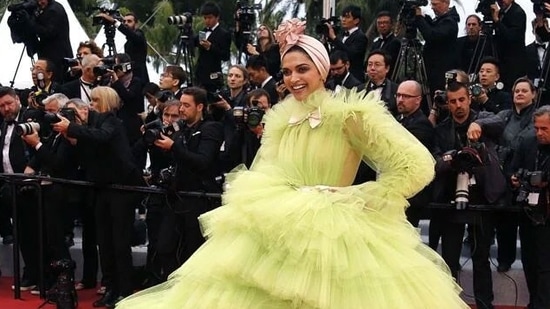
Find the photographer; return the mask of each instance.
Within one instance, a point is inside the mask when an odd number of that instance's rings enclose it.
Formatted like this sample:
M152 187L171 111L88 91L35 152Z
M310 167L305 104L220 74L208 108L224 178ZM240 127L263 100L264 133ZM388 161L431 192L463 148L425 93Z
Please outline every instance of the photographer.
M116 112L117 117L121 119L126 131L128 140L132 146L141 135L139 129L143 123L139 115L144 111L143 96L142 97L143 82L134 72L131 59L128 54L117 54L115 57L115 64L111 73L111 86L116 92L120 98L120 107Z
M181 130L171 137L161 134L161 138L155 141L154 145L170 154L176 164L172 177L173 187L176 191L221 192L221 185L217 184L215 179L216 173L218 153L223 140L223 131L221 123L213 121L203 121L203 112L205 108L207 94L205 90L197 87L189 87L184 90L180 100L181 104L179 111L183 122ZM180 196L174 191L168 194L168 200L175 213L179 215L179 219L173 221L174 227L181 233L179 239L171 241L174 257L172 265L163 265L167 274L178 267L184 262L201 246L204 241L197 217L216 206L208 200L200 197Z
M262 56L266 59L268 71L270 75L275 76L280 72L280 59L279 46L275 40L272 30L266 25L263 24L258 27L257 32L257 40L259 42L255 46L249 43L246 46L246 51L249 56L255 55ZM238 42L237 42L236 46L240 46Z
M20 97L24 105L32 109L38 109L42 110L43 108L42 100L51 94L63 92L63 87L54 80L55 65L52 61L45 59L38 59L30 69L33 82L34 85L29 89L22 92Z
M67 215L72 212L69 207L70 201L75 199L76 192L69 187L54 183L49 185L42 185L44 203L43 203L45 246L45 258L43 262L46 267L46 289L52 288L56 279L55 270L49 267L54 261L71 258L64 239L65 228L72 219ZM25 173L38 173L56 178L77 179L78 164L74 147L58 133L51 134L42 142L37 131L33 130L32 134L25 135L21 137L29 147L37 151L26 167ZM69 99L64 94L54 94L43 100L46 113L48 113L46 119L55 120L58 113L70 116L61 109ZM70 272L74 277L74 268ZM38 290L32 291L38 294Z
M128 13L124 15L122 23L109 14L105 13L99 13L97 16L114 25L120 32L126 36L126 42L124 46L125 54L127 54L133 62L133 66L134 74L145 84L149 82L149 78L146 65L147 51L147 42L143 31L139 29L137 16L133 13Z
M550 279L548 269L550 261L550 247L548 243L550 236L550 223L548 219L548 177L550 169L550 106L542 106L533 113L535 134L523 139L514 154L511 167L515 172L510 178L512 187L516 189L516 200L523 209L520 213L519 232L521 247L521 258L529 295L529 308L539 309L550 308L550 296L548 292L550 285ZM520 169L526 172L520 173Z
M205 37L203 38L196 37L195 44L198 48L198 56L195 69L197 85L202 87L209 91L215 92L223 83L223 76L221 66L222 61L228 61L230 58L230 53L231 37L230 33L219 25L220 8L216 3L210 2L205 2L201 8L200 13L203 17L204 23L206 28L204 29Z
M226 140L226 151L229 157L230 163L225 168L224 172L228 172L240 164L245 164L249 169L253 161L259 148L264 129L263 116L271 107L268 93L262 89L257 89L248 93L245 99L246 105L245 109L241 109L240 112L235 109L233 110L231 119L234 121L234 131L232 139L229 143Z
M187 77L185 72L181 66L171 65L165 67L164 72L160 74L159 86L160 90L166 90L171 91L175 98L179 100L182 94L182 88L183 84L187 82Z
M179 218L165 200L165 196L151 193L146 200L147 213L146 218L148 240L146 265L147 275L145 286L151 286L166 281L167 277L178 263L179 258L177 249L178 241L181 236L181 230L177 229L175 223ZM148 152L150 159L150 177L147 184L158 187L166 187L170 185L169 180L164 178L167 170L175 163L171 154L153 145L158 133L162 131L168 134L173 132L165 128L180 120L179 109L181 103L177 100L172 100L163 104L163 108L160 112L161 118L145 125L143 129L143 137L134 144L133 151L136 156Z
M361 21L361 9L357 6L353 5L349 5L342 10L341 19L341 26L344 31L341 36L336 34L334 29L329 22L325 24L328 29L328 34L327 38L334 48L334 50L341 50L347 53L350 63L350 73L357 79L363 83L365 80L363 65L368 41L366 36L362 30L358 27Z
M514 94L512 109L501 111L497 116L501 117L505 122L505 126L497 149L500 161L506 175L509 177L517 171L511 165L513 155L523 140L533 135L534 131L532 117L536 108L534 102L536 98L536 90L533 83L526 77L517 79L512 89ZM518 218L515 213L504 212L496 214L496 235L498 247L498 262L497 271L502 272L508 271L513 263L516 259L516 247Z
M230 66L227 76L227 85L229 89L229 93L226 94L230 101L231 107L241 106L245 106L247 102L246 101L245 97L249 89L249 77L248 70L243 66L238 64Z
M457 39L458 68L470 74L475 73L478 68L476 67L477 63L473 63L478 59L482 59L485 57L493 55L493 48L492 35L482 34L482 20L477 14L473 14L466 17L466 21L465 25L466 31L466 35Z
M343 51L337 50L339 51L333 51L330 55L330 73L325 85L326 88L335 91L340 91L341 88L347 89L351 89L355 87L359 88L363 84L353 76L349 71L350 64L347 54Z
M100 58L96 54L91 54L83 57L81 61L82 69L80 78L74 80L67 83L62 86L63 90L62 90L65 95L70 98L78 98L87 103L91 103L91 96L90 94L93 87L95 87L96 79L93 71L94 67L98 66L100 62Z
M431 0L431 6L436 18L432 19L431 17L423 15L420 7L415 7L416 16L415 20L415 24L425 41L423 52L423 57L430 91L433 92L437 89L443 89L445 85L442 77L446 71L453 69L457 67L456 50L456 40L458 32L458 23L460 19L455 7L449 8L450 4L450 0Z
M523 9L513 0L501 0L499 4L493 3L491 6L492 19L494 23L495 30L495 34L494 38L498 52L498 57L501 64L501 75L505 90L510 90L515 80L520 77L526 74L525 36L526 32L526 15Z
M38 36L39 40L37 48L38 58L49 59L54 64L53 68L53 77L56 82L62 83L65 71L64 68L63 58L73 58L72 48L70 44L69 27L69 21L64 7L59 3L54 0L41 0L37 2L38 6L35 19L31 19L30 27L34 33Z
M499 82L500 76L500 69L501 67L498 60L492 57L486 57L481 60L480 67L478 75L479 79L479 84L471 86L473 103L472 109L479 111L488 111L496 114L512 107L512 99L509 92L502 90L502 83Z
M546 77L549 68L550 57L546 57L548 48L548 39L550 39L550 30L548 30L548 20L545 18L537 16L532 22L533 32L535 39L533 42L526 46L526 55L527 75L534 83L537 88L540 99L536 102L540 105L546 105L550 103L548 93L550 83Z
M81 77L82 73L82 61L85 56L94 54L98 56L99 58L103 58L103 50L92 40L80 42L77 50L75 59L68 58L64 58L65 65L68 66L64 80L66 84Z
M126 135L122 123L116 118L114 113L120 104L120 99L115 91L108 87L95 87L91 93L93 110L89 111L87 120L82 119L81 124L69 121L66 117L62 117L60 122L53 124L53 129L69 139L75 139L79 161L85 173L86 180L94 182L98 187L95 199L95 210L101 269L106 287L106 291L102 298L93 303L94 307L112 306L123 297L133 294L133 285L130 279L133 271L132 263L131 244L135 211L135 207L139 204L140 198L139 194L123 191L107 189L101 186L116 184L134 186L143 184L141 172L134 162Z
M397 116L397 111L396 99L395 95L398 87L399 86L388 78L388 74L390 70L390 64L391 60L389 55L385 52L381 50L376 50L369 53L365 65L365 69L368 79L365 88L368 93L373 92L384 102L386 107L392 115Z
M369 53L370 53L376 50L382 50L386 52L390 57L391 61L389 64L390 70L387 75L391 77L401 48L401 42L399 38L397 38L393 32L394 22L392 15L389 11L382 11L377 14L376 19L376 31L378 35L374 40L370 48Z
M432 219L441 230L442 244L442 256L451 271L453 277L457 278L460 267L460 260L465 224L454 211L450 211L451 207L459 209L475 204L491 205L496 204L506 191L506 183L504 175L500 171L499 163L496 159L495 143L499 138L504 127L504 120L488 112L476 112L470 109L471 99L468 87L460 83L450 83L446 92L450 116L435 128L434 155L436 159L436 178L433 183L434 201L438 203L451 204L448 209L432 209ZM491 212L481 212L474 222L468 222L468 232L473 241L470 247L474 270L473 276L474 284L474 294L478 308L492 308L493 295L491 270L489 258L494 226Z
M260 56L251 56L248 60L246 67L248 71L250 82L257 87L263 89L269 93L271 103L276 104L279 100L279 94L277 90L277 83L273 77L269 73L267 67L266 59Z
M445 90L435 90L434 95L433 101L434 103L429 113L428 118L434 126L440 122L444 120L449 116L449 112ZM455 82L461 83L467 85L469 84L469 77L463 70L450 70L445 73L445 88L446 90L449 84Z

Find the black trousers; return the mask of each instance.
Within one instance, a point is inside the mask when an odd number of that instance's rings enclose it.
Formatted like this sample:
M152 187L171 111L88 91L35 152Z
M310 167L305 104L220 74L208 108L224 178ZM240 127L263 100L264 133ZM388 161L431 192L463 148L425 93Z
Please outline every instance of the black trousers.
M512 265L516 259L518 224L518 217L517 213L511 212L500 212L495 214L495 227L497 243L497 249L498 255L497 260L499 264L505 264Z
M493 212L480 213L480 211L468 224L468 232L471 238L470 249L473 266L473 282L474 292L477 308L489 309L493 308L492 302L494 298L492 287L492 275L490 263L490 248L494 233ZM458 278L458 274L460 269L460 258L465 228L465 223L455 217L456 213L448 212L435 215L432 220L440 221L438 225L441 229L442 249L442 256L450 269L453 277Z
M82 199L79 206L80 210L82 226L82 244L83 262L82 277L81 282L86 285L91 286L95 286L97 283L97 278L99 263L97 232L95 214L95 192L91 190L80 195L87 198Z
M3 237L13 234L13 226L11 221L12 215L12 210L10 186L3 183L0 188L0 236Z
M549 241L550 237L550 221L547 220L545 225L534 225L530 219L522 212L519 222L522 262L527 285L530 295L530 300L529 309L543 309L550 308L550 245Z
M100 262L103 275L103 281L107 288L122 296L127 296L133 293L133 281L131 280L133 273L133 269L131 245L133 230L133 224L135 217L135 209L139 202L139 195L133 193L118 191L107 189L99 189L96 196L95 211L96 218L97 236L99 247Z
M171 200L170 206L162 208L161 217L161 223L158 231L157 254L162 268L163 280L166 280L167 276L174 271L180 266L203 244L205 240L200 229L198 217L208 210L209 203L206 199L196 198L186 198L182 200Z

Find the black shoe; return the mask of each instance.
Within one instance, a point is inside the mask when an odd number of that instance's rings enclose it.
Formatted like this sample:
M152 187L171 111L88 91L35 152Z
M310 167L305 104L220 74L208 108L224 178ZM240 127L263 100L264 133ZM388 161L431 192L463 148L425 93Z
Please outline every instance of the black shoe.
M511 264L507 263L499 263L499 265L497 267L497 272L501 273L509 271L511 268Z
M14 240L12 235L7 235L3 237L3 242L2 240L3 245L9 245L13 244L13 242Z
M105 292L105 294L101 298L93 303L93 307L106 307L108 303L109 304L113 304L117 299L119 297L118 294L111 290L109 290Z
M121 296L117 297L118 298L112 300L112 302L106 303L105 306L106 308L113 309L115 308L117 303L121 301L121 300L125 298L122 296Z

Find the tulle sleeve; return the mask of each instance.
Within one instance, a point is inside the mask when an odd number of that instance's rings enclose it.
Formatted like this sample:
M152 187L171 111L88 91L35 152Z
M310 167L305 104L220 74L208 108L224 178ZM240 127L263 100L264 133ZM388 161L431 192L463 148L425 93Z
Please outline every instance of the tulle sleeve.
M384 106L371 95L364 98L362 93L350 92L346 101L351 110L345 120L345 131L353 148L361 154L364 161L378 173L377 182L369 182L363 185L361 190L381 199L376 202L385 204L389 202L399 200L404 205L408 205L405 199L414 195L430 183L434 176L434 161L432 155L416 138L394 119Z

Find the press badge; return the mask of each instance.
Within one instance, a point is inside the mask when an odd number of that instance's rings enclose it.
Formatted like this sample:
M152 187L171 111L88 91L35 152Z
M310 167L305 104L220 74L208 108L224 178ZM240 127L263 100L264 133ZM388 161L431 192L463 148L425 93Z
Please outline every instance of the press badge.
M528 204L531 205L537 205L539 200L539 197L540 193L536 193L532 192L533 193L529 193L528 198Z

